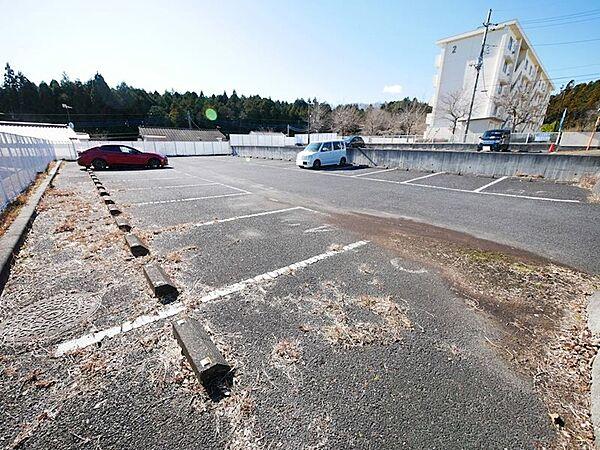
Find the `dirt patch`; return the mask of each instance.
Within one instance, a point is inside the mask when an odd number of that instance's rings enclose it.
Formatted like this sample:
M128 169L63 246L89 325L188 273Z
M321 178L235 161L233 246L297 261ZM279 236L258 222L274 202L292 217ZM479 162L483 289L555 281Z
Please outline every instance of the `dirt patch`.
M357 214L353 215L336 215L332 217L333 224L350 229L406 258L439 272L464 299L468 306L485 314L495 322L504 335L501 340L494 342L488 339L487 343L532 380L536 391L545 404L558 431L555 443L557 448L593 447L593 430L590 418L590 364L599 344L593 341L586 325L587 297L600 287L600 279L568 267L558 265L538 255L457 232L407 220L382 218Z

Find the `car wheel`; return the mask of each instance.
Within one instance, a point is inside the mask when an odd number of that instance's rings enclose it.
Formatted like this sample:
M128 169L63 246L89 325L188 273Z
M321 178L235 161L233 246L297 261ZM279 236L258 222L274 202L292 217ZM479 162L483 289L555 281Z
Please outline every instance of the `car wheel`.
M107 168L107 166L108 166L106 161L102 159L94 159L92 162L92 167L97 170L103 170Z
M319 169L321 167L321 163L319 159L316 159L313 163L313 168L315 169Z
M149 160L148 165L149 168L154 169L158 168L160 165L159 159L153 158Z
M340 159L339 166L343 166L342 167L346 165L346 159L347 158L343 157Z

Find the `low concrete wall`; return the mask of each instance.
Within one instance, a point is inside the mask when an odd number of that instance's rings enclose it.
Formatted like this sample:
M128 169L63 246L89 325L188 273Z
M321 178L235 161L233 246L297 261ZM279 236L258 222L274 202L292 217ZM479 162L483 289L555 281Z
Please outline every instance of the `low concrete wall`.
M600 175L600 156L589 156L529 153L503 153L473 152L406 150L384 150L368 149L358 150L354 149L349 151L349 162L356 164L361 164L403 168L434 172L463 173L494 176L507 176L522 175L541 176L547 179L558 181L578 181L584 175Z
M450 151L463 152L467 151L471 152L476 150L476 145L467 143L403 143L399 144L368 144L366 145L368 149L390 150L414 150L437 151ZM530 143L528 144L510 144L510 150L514 152L527 152L540 153L547 152L550 144Z
M297 153L304 149L300 146L288 147L276 147L254 146L232 146L232 153L234 156L247 157L271 159L277 159L295 161Z
M435 150L412 150L352 149L348 152L348 162L358 165L395 167L407 169L426 171L485 175L492 176L511 176L520 175L541 176L549 180L562 181L578 181L585 175L600 176L600 156L590 156L530 153L500 153ZM297 153L303 148L300 147L233 147L233 155L245 157L288 160L294 161Z
M457 151L462 152L467 151L471 152L476 150L476 144L454 143L403 143L399 144L366 144L367 148L371 149L390 150L400 150L453 151ZM550 143L510 143L509 151L516 152L539 153L547 153L550 147ZM561 145L558 150L581 151L586 150L586 146L567 146Z

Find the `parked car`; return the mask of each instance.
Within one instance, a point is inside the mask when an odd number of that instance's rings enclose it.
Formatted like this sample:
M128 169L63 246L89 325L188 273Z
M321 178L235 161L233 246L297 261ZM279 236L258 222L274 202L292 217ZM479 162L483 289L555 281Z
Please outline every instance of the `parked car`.
M343 166L347 163L346 146L345 141L325 141L327 142L310 143L306 148L297 154L296 163L300 168L311 167L316 169L326 165L338 165Z
M91 166L99 170L106 169L107 167L124 166L140 166L152 168L165 167L168 163L167 157L156 153L151 153L143 152L131 147L120 145L102 145L87 150L81 153L77 160L79 165L87 167Z
M366 146L365 142L361 136L349 136L344 139L347 148L365 148Z
M510 130L500 129L486 130L483 135L479 139L481 140L477 145L477 151L487 150L488 151L509 151L510 136L511 134Z

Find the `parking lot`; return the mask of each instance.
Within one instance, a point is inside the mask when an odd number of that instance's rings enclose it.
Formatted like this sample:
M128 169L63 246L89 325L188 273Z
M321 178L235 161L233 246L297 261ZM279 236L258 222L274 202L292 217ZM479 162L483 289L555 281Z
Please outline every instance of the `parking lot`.
M561 263L597 274L598 240L592 236L600 215L599 206L588 203L588 192L575 186L515 178L492 178L380 168L350 167L303 171L289 162L222 157L172 158L165 170L109 170L96 173L150 252L149 257L127 258L120 238L111 239L120 266L95 283L113 285L113 296L78 325L53 336L52 351L59 362L73 352L93 352L137 368L146 350L170 372L182 361L169 330L169 319L189 315L205 325L235 371L231 398L215 404L200 391L172 387L156 392L136 380L135 371L121 371L105 385L102 396L90 390L68 405L69 417L64 423L87 443L104 428L113 426L121 447L160 448L181 436L180 445L201 445L211 448L374 448L524 447L545 446L556 438L548 414L551 402L532 382L519 353L522 343L508 344L515 329L506 327L508 305L492 303L461 286L461 270L451 275L443 265L432 262L456 253L459 262L482 249L516 258L519 264L531 264L564 275ZM163 305L145 292L140 264L151 261L161 263L181 292L175 302ZM88 189L89 177L74 164L67 164L58 178L59 187ZM562 312L551 308L534 325L552 332ZM501 259L515 277L538 275L537 269L521 269ZM129 432L123 421L131 421L140 441L124 443ZM91 407L111 403L117 412L94 414ZM30 440L38 445L58 438L51 430L40 440ZM162 345L144 350L149 335ZM177 419L179 410L203 419ZM495 288L514 292L520 278L512 286ZM557 291L567 302L576 295ZM73 435L62 442L81 442ZM530 307L539 313L542 303ZM482 267L490 261L475 259Z

